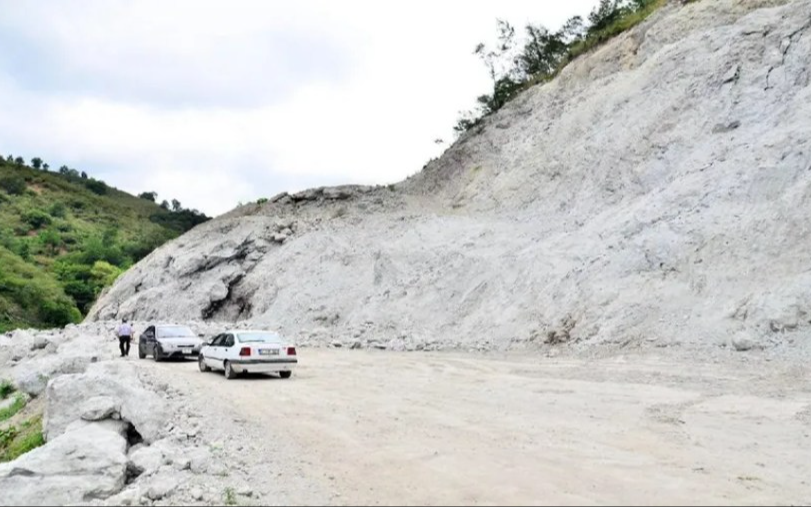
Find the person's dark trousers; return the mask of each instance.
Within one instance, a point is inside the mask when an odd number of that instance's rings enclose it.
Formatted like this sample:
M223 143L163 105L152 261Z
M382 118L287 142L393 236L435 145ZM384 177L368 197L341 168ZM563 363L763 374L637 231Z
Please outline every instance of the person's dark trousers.
M123 336L119 338L119 342L121 354L121 357L129 356L131 337L127 336Z

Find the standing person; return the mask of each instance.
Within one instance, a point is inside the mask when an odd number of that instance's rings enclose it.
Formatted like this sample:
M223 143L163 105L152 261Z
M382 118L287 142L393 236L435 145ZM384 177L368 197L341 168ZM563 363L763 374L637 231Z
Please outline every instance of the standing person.
M128 357L133 333L133 328L128 322L127 318L123 318L122 322L116 329L116 333L118 337L121 357Z

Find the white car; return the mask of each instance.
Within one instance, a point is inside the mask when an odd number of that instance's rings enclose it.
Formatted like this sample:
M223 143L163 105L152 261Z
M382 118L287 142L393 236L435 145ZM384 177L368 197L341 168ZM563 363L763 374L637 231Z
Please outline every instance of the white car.
M231 330L217 336L202 347L198 357L199 368L202 373L212 370L223 370L227 379L232 379L242 373L276 373L285 379L291 377L293 369L298 364L296 348L288 343L278 334L266 331Z

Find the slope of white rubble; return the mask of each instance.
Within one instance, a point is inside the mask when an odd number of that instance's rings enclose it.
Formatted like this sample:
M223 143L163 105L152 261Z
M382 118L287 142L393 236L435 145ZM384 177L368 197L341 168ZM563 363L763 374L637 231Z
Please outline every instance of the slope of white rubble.
M499 349L534 347L547 343L626 346L785 346L808 341L811 317L811 226L811 0L706 0L682 6L675 1L638 27L569 65L554 82L528 90L406 181L388 188L340 187L280 196L261 206L245 206L197 228L160 249L126 273L96 305L89 319L215 320L274 327L302 341L404 349L466 348Z

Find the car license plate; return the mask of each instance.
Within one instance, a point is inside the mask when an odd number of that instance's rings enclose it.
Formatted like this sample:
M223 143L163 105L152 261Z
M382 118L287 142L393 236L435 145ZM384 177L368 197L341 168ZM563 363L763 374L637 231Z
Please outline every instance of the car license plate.
M181 351L183 354L187 354L189 355L193 353L193 350L191 349L185 349Z
M259 353L262 355L268 356L275 355L279 355L279 349L260 349Z

